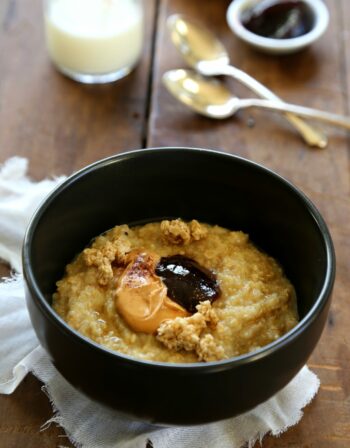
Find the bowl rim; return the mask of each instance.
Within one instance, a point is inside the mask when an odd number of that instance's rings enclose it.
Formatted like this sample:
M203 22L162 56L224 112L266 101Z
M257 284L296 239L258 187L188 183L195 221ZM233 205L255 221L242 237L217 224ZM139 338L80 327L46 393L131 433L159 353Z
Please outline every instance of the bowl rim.
M191 372L199 370L214 371L224 370L233 365L237 367L264 358L290 344L307 328L311 325L326 305L331 294L334 285L336 264L335 253L331 236L323 217L309 198L292 183L270 169L260 164L237 155L215 150L192 147L158 147L128 151L99 160L77 171L68 177L51 191L37 207L27 227L22 248L22 257L23 273L26 285L30 292L30 300L34 300L41 310L51 322L70 337L74 338L78 343L90 346L108 356L119 359L134 366L141 365L145 368L156 369L181 369ZM298 197L305 206L317 225L319 231L326 249L326 273L321 290L312 307L298 324L278 339L253 352L248 353L235 357L217 361L188 363L177 363L143 360L107 348L82 335L71 327L55 312L42 293L36 281L30 260L30 249L36 227L42 216L51 204L61 192L86 175L94 171L112 164L154 153L161 153L165 154L172 152L189 152L201 154L206 154L225 159L238 161L270 176L281 182Z
M241 17L242 11L260 0L235 0L230 3L226 15L227 22L232 31L241 39L247 43L264 50L286 51L287 52L300 49L311 44L319 38L326 30L329 23L329 12L322 0L301 0L307 4L312 11L315 19L315 23L309 32L301 36L293 38L283 39L268 38L254 33L250 31L242 24Z

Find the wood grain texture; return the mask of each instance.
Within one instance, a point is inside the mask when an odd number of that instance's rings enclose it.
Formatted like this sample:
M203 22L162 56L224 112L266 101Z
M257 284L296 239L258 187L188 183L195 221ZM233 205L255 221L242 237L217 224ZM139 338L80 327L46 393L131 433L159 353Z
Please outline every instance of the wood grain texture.
M31 448L52 448L60 446L68 448L73 447L68 438L61 429L52 424L46 429L42 431L44 423L52 417L52 411L50 403L47 397L41 390L41 383L31 375L28 375L23 382L13 394L9 396L1 396L0 405L0 444L1 448L18 448L22 447Z
M320 377L322 384L318 397L306 408L302 421L279 438L265 437L263 448L348 448L350 444L350 337L348 329L350 318L349 295L350 285L350 186L349 167L350 139L347 133L329 128L329 147L325 150L309 149L281 116L256 111L240 113L236 118L217 122L195 115L173 100L161 84L161 76L165 70L186 66L171 44L165 24L168 15L175 12L185 13L204 21L222 39L229 51L233 63L254 76L287 100L340 113L350 113L350 3L346 0L327 0L331 15L330 26L325 36L308 50L290 57L273 57L260 54L243 45L232 35L225 22L225 12L230 0L147 0L147 27L143 59L136 71L123 81L103 87L86 87L64 78L49 63L44 46L41 20L40 1L1 0L0 5L0 163L12 155L22 155L30 158L30 174L37 179L54 174L66 174L88 163L116 152L146 146L186 146L207 147L238 154L270 167L293 182L311 198L326 219L334 240L337 257L337 277L329 319L321 340L310 360L310 366ZM53 425L41 433L39 428L52 414L50 405L37 380L30 375L12 396L0 396L0 448L71 446L61 431ZM240 96L250 96L250 92L230 79L225 82ZM152 66L152 36L156 30L156 49ZM9 269L2 265L0 275L8 275ZM159 6L157 26L153 23L157 6ZM254 127L248 125L249 119L254 119Z
M117 83L99 86L87 86L81 85L59 74L50 62L45 47L43 32L41 0L22 1L18 0L2 0L0 10L1 26L0 49L0 162L15 154L30 157L32 175L37 178L54 174L68 173L98 159L112 155L118 152L142 147L145 138L153 27L156 0L147 0L145 43L142 61L131 75Z

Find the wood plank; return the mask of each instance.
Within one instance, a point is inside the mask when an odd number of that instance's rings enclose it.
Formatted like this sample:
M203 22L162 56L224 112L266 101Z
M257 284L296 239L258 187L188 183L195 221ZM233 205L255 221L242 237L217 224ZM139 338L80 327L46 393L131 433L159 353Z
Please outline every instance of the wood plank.
M24 1L2 0L0 4L0 163L14 155L27 157L30 161L30 175L37 179L52 175L66 174L98 159L126 150L143 147L145 139L148 108L149 82L152 51L152 42L157 0L147 0L145 40L144 50L141 62L135 71L126 78L116 83L102 86L83 86L60 75L50 63L45 49L42 23L41 0ZM24 446L28 448L72 447L63 431L53 424L41 433L40 428L52 415L51 404L41 389L41 383L30 375L12 396L0 396L0 448L8 448ZM10 271L6 265L0 265L0 276L8 276Z
M149 146L178 145L207 147L232 152L264 164L292 180L312 189L328 194L349 191L349 180L343 169L347 162L347 150L346 133L329 128L330 142L328 151L310 150L282 118L277 115L259 111L242 112L235 118L215 122L208 118L198 116L174 100L161 84L161 75L168 69L184 67L185 63L172 45L166 27L166 19L171 13L180 12L200 19L217 34L227 47L233 63L257 78L286 100L313 107L318 107L341 113L345 110L342 84L340 50L336 12L336 1L329 1L332 13L330 26L325 36L308 50L288 57L277 57L260 54L249 48L234 37L225 22L225 14L229 1L213 2L209 0L202 1L199 9L197 1L187 2L183 0L168 0L163 2L159 18L158 41L156 59L157 64L153 90L153 111L150 122ZM239 96L249 96L250 92L233 81L225 80ZM254 128L248 126L249 118L253 118L255 122Z
M46 430L41 430L44 423L52 417L52 411L50 403L47 397L41 390L41 384L33 375L28 375L23 382L13 394L8 396L0 396L0 446L3 448L16 448L20 447L33 448L55 448L61 446L67 448L73 447L64 432L53 423Z
M341 7L338 21L341 25L338 31L338 37L342 47L343 57L343 68L342 72L344 76L344 83L345 89L344 94L345 102L345 106L347 114L350 114L350 54L349 50L350 28L350 23L349 19L350 15L350 3L346 0L341 0ZM349 148L350 150L350 143Z
M0 24L0 162L14 155L29 157L31 161L30 173L37 178L55 174L66 174L98 159L123 151L142 147L145 136L153 25L156 0L147 0L147 14L144 51L142 59L136 70L126 78L116 83L99 86L88 86L77 83L59 74L50 62L45 47L42 22L41 0L22 2L15 0L2 0L0 10Z
M315 401L307 407L301 423L278 438L266 437L262 446L269 448L315 447L320 448L344 448L350 446L350 377L349 373L350 357L350 336L348 329L350 314L348 303L350 255L350 200L349 157L350 139L348 133L326 127L329 137L329 147L325 150L309 149L283 119L275 115L257 111L240 113L237 117L218 122L196 115L174 100L161 84L161 76L166 70L184 67L185 63L172 45L166 27L166 18L172 13L184 13L205 23L217 34L227 47L233 63L257 78L286 100L339 113L349 113L350 83L350 35L349 26L350 6L348 1L327 0L331 15L330 26L325 36L310 48L298 54L286 57L276 57L259 54L238 41L231 33L225 22L225 11L230 1L213 2L206 0L200 2L180 0L168 0L163 2L159 15L152 103L152 113L150 117L148 146L187 146L212 148L241 155L272 168L293 182L312 199L327 221L333 237L337 255L337 278L329 320L322 337L310 360L310 365L321 379L322 387ZM230 79L225 81L240 97L251 95L248 91ZM248 122L251 117L255 123L254 127L249 127Z

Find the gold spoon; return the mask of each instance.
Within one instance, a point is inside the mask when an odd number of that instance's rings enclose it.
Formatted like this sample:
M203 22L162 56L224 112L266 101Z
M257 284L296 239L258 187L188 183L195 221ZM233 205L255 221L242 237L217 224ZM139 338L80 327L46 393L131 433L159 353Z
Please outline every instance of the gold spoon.
M177 70L171 70L163 74L162 80L169 91L179 100L190 108L203 115L211 118L220 119L227 118L233 115L241 109L256 107L281 112L287 112L314 119L320 120L333 125L350 129L350 117L347 117L314 109L283 102L277 101L258 99L241 99L232 95L231 91L219 80L205 77L192 70L179 69Z
M188 64L200 73L207 76L222 75L229 75L253 91L262 98L282 102L282 100L262 84L246 73L238 69L230 64L229 56L224 46L216 37L213 33L200 23L181 15L176 14L169 17L167 22L170 32L172 41L183 56ZM327 137L322 133L315 129L298 117L293 114L288 112L285 117L299 132L307 143L312 146L323 148L327 147Z

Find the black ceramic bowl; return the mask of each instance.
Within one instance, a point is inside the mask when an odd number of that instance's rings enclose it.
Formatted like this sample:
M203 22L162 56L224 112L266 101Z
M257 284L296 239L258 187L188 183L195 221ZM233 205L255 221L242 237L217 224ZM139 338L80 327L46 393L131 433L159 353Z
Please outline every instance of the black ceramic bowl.
M319 339L326 320L335 273L335 258L331 238L322 217L313 205L298 189L276 174L256 164L238 157L212 151L181 148L164 148L130 152L100 161L76 173L53 191L36 212L29 226L24 242L23 259L27 303L34 328L41 343L57 368L70 383L94 399L131 416L154 423L188 425L223 419L246 411L269 398L288 383L304 365ZM159 220L165 217L179 217L213 223L235 230L244 230L258 246L279 260L296 289L301 320L295 328L278 340L253 353L218 362L183 364L140 361L106 349L82 336L68 326L51 308L51 296L55 289L55 282L62 277L65 265L96 236L118 224Z

